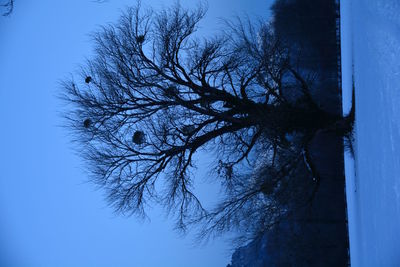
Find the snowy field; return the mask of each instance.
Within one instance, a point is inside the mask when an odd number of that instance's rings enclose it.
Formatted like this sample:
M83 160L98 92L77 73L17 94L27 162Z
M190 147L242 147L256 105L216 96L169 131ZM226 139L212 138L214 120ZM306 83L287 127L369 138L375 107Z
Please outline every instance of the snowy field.
M343 94L343 108L345 113L349 110L353 77L356 91L356 130L355 161L346 155L346 185L348 209L351 266L357 267L374 266L400 266L400 0L341 0L342 72Z

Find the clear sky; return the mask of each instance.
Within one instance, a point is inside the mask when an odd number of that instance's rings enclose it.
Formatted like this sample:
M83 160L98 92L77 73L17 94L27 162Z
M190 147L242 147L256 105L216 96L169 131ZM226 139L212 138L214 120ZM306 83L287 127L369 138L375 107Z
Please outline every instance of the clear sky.
M67 131L61 127L62 121L59 114L63 104L56 97L60 90L59 82L76 71L85 58L92 54L92 44L89 34L106 23L116 21L122 9L135 1L111 0L101 4L88 0L55 1L51 0L15 0L15 9L10 17L0 17L0 235L0 266L74 266L201 267L226 266L231 256L231 245L221 238L200 247L193 247L191 236L183 238L173 231L173 225L162 210L155 208L149 214L151 220L143 221L114 214L112 209L105 202L101 191L96 191L94 186L87 182L87 175L83 170L83 163L74 151ZM209 11L202 25L202 32L214 31L219 28L218 18L227 18L245 13L252 17L256 16L268 18L271 0L215 0L209 2ZM210 203L216 195L216 190L206 189L204 184L199 184L201 197ZM173 1L165 0L142 0L143 4L159 7L168 6ZM198 1L180 1L185 7ZM197 176L205 176L205 172L200 172Z

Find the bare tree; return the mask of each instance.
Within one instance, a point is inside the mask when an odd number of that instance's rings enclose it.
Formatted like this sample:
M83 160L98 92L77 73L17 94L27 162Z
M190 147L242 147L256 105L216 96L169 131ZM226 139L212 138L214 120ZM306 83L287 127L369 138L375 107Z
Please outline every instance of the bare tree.
M64 82L65 94L63 98L72 105L66 116L80 143L83 156L88 162L95 182L107 191L109 201L118 212L144 215L146 203L155 201L164 205L178 216L178 226L182 229L190 223L205 223L204 233L225 231L240 225L245 217L256 216L262 227L269 227L286 213L288 199L295 196L287 193L299 168L307 168L317 184L318 173L309 158L308 145L317 131L347 129L343 118L327 113L319 108L310 92L312 77L296 69L287 47L275 36L268 23L228 22L226 32L211 38L197 38L195 32L206 11L202 5L192 12L177 5L162 11L145 10L138 5L128 9L117 24L107 26L94 35L96 56L83 67L80 82L72 79ZM215 179L221 179L227 191L226 198L212 211L205 210L193 190L193 156L201 150L213 151L216 156Z

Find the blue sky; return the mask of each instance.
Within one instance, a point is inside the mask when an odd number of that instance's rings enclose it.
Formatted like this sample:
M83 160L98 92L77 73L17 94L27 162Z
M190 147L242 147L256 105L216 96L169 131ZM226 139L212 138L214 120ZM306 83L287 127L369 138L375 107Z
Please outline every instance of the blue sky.
M89 34L106 23L116 21L122 9L135 1L110 0L101 4L88 0L53 1L49 0L16 0L14 13L9 17L0 17L0 168L0 266L132 266L143 267L172 266L199 267L226 266L231 256L231 245L226 240L218 239L200 247L193 247L191 236L183 238L173 231L173 222L166 218L165 212L156 207L149 214L150 220L142 221L117 215L107 205L100 190L88 183L82 160L76 154L67 131L62 128L62 120L59 113L63 106L57 97L61 89L58 82L78 69L80 64L92 54L92 44ZM200 30L205 33L212 32L221 27L218 18L225 18L246 13L250 16L269 17L270 0L216 0L208 2L209 10ZM212 202L217 195L216 186L206 187L205 183L199 183L199 192L205 201ZM173 1L163 0L142 0L143 4L157 7L168 6ZM184 6L192 5L198 1L181 1ZM198 173L199 178L206 175L204 171Z

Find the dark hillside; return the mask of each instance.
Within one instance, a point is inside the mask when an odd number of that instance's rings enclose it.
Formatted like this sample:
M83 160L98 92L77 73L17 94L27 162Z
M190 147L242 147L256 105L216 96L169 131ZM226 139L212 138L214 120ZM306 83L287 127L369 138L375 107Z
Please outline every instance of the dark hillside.
M338 52L336 31L338 15L338 8L335 0L277 0L272 7L273 17L273 26L277 35L285 42L290 45L292 53L292 61L294 62L307 73L315 75L314 95L319 102L326 110L334 113L341 114L341 99L338 94Z
M315 137L309 147L313 161L321 177L318 189L309 205L298 207L292 206L292 216L270 231L263 236L244 247L238 249L232 256L232 267L283 266L348 266L348 243L344 169L343 158L343 145L342 138L332 133L320 132ZM313 98L325 110L334 114L342 114L339 67L340 57L338 46L337 27L338 12L339 8L335 0L277 0L272 8L274 19L273 23L276 34L290 46L291 60L303 71L303 75L314 75L315 79L312 85ZM296 185L302 184L302 190L308 190L308 182L304 183L305 179L310 179L304 170L300 170L293 185L293 190L299 189Z

